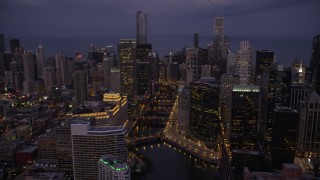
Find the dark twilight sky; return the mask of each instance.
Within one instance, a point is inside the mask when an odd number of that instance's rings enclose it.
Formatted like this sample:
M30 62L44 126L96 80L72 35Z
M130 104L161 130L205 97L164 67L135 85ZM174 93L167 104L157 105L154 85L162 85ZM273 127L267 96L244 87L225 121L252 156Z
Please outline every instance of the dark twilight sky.
M200 47L205 47L213 38L213 19L217 16L225 16L225 35L230 36L230 50L235 51L239 48L239 40L249 40L255 50L267 48L275 51L278 60L282 62L290 62L297 57L306 63L310 60L312 39L315 34L320 33L320 0L0 0L0 33L4 33L6 40L6 47L8 48L8 39L17 38L21 40L22 47L29 49L35 49L39 43L44 44L47 56L51 56L59 52L72 56L76 51L87 52L90 42L100 47L109 44L116 46L119 38L136 38L136 11L141 10L148 14L148 42L152 44L154 51L163 55L180 48L187 46L192 47L192 36L194 32L198 32L200 36Z
M204 36L212 36L213 20L215 16L225 16L225 34L230 36L255 37L280 37L294 39L311 39L316 33L320 33L320 0L0 0L0 33L4 33L6 37L106 37L135 38L135 14L137 10L142 10L148 13L148 36L179 36L192 35L194 31L199 33Z

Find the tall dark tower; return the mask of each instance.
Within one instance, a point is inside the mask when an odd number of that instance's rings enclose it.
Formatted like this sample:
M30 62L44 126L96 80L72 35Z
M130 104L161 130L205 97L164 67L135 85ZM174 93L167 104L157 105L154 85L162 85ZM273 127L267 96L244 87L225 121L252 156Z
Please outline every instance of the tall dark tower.
M213 34L214 36L212 44L208 45L208 64L212 66L212 76L219 80L222 74L226 73L227 64L227 60L228 42L229 41L227 36L224 36L224 18L222 17L215 17L214 22L214 29Z
M313 39L312 56L311 55L310 65L310 69L311 73L312 83L315 89L318 94L320 93L320 36L318 33Z
M281 169L283 163L293 163L295 154L295 151L297 147L298 135L299 119L299 115L298 111L285 107L280 107L274 110L273 119L273 126L271 146L271 151L272 163L274 168Z
M121 94L127 96L129 102L135 102L137 97L137 92L136 71L137 64L136 55L136 40L132 39L120 39L118 45L118 51L120 66L120 88Z
M19 39L11 39L10 42L10 50L12 54L15 52L16 48L19 48L20 47L20 43Z
M195 32L197 33L194 33L193 38L193 45L195 49L199 48L199 33Z
M147 14L145 12L141 11L137 11L136 18L137 30L136 34L137 32L137 44L147 44Z
M273 65L274 59L274 53L273 51L265 50L258 50L256 53L256 65L255 74L256 78L258 76L262 77L263 75L263 71L265 68L269 68L270 70L272 63Z
M4 35L2 34L0 34L0 78L3 77L4 77L5 67L5 57L4 59L5 46Z
M282 65L274 64L274 65L269 73L268 87L267 94L267 114L265 125L266 130L265 133L266 142L265 147L266 152L270 152L271 141L273 126L273 113L275 108L284 106L289 107L290 105L291 82L291 72L290 68L286 68ZM264 122L262 122L262 126L264 126Z
M0 34L0 53L4 54L5 50L5 45L4 34Z
M260 90L259 86L245 85L234 85L232 91L231 119L230 145L231 149L250 150L256 150L256 141L258 129L258 124L260 104Z

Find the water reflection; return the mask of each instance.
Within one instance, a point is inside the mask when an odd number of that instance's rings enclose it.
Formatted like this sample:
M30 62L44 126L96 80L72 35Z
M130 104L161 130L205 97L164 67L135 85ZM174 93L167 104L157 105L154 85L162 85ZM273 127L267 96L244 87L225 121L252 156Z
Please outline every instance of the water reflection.
M158 145L154 146L155 144L153 144L142 147L139 148L140 152L146 156L150 160L153 167L153 170L146 175L146 176L141 179L146 180L153 179L151 180L162 179L171 180L175 179L198 180L198 179L205 180L219 179L218 171L216 166L210 165L201 160L200 160L195 157L185 153L179 149L172 146L164 142L156 144Z

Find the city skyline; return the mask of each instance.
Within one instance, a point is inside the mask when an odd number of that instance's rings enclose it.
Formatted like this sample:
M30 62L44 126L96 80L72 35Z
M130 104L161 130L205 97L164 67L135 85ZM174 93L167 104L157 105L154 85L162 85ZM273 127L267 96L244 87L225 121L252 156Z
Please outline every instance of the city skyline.
M36 179L40 177L52 177L63 180L68 179L123 179L127 180L150 179L241 179L246 180L263 178L272 179L320 179L320 47L319 0L266 1L257 3L253 0L172 0L154 1L142 0L134 1L120 0L113 2L99 0L85 1L55 0L3 0L0 4L0 55L0 179Z

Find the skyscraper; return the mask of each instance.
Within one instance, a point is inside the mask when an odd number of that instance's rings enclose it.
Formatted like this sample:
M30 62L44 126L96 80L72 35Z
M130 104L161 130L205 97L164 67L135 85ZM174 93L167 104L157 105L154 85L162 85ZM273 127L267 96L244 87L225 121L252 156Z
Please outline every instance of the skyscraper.
M193 38L193 48L198 49L199 47L199 33L195 32L197 33L194 33Z
M147 56L150 55L148 54L152 52L152 45L150 44L137 44L136 46L136 50L137 62L146 62L147 60Z
M149 63L150 58L148 58L149 55L152 51L152 45L150 44L137 44L136 52L137 60L136 76L137 80L137 95L141 96L144 95L149 92L149 88L151 79L151 66L150 61Z
M257 50L256 53L256 63L255 76L263 76L263 71L265 68L269 68L270 70L272 63L273 65L274 59L274 53L273 51L265 50Z
M56 82L58 86L61 86L66 85L67 79L67 64L66 59L64 55L65 54L56 54L55 57L56 74Z
M260 98L260 90L259 86L247 85L234 85L232 91L232 96L231 117L231 121L230 128L231 126L230 139L230 145L231 149L237 149L256 150L256 144L258 129L259 122Z
M293 83L291 87L290 98L290 108L296 110L298 110L299 105L300 101L304 100L305 97L312 92L311 87L308 85L294 84Z
M215 83L213 78L206 78L199 81L194 81L190 83L190 122L189 126L190 130L190 135L194 136L204 141L212 143L216 143L218 138L219 132L219 125L221 121L219 111L219 86Z
M239 76L233 75L222 75L221 78L220 93L219 95L220 101L219 107L220 105L220 112L224 128L224 130L228 139L230 136L230 125L231 117L232 97L232 90L235 85L239 85Z
M235 54L230 50L228 50L227 57L227 75L234 75L235 73L236 58L237 58Z
M306 72L307 68L305 64L302 64L302 61L299 62L298 59L295 59L291 66L292 74L292 83L295 84L304 84L306 81Z
M198 53L197 49L191 48L186 48L185 55L186 53L186 63L192 70L192 81L197 81L199 80L201 75L200 72L200 67L198 61L199 63Z
M297 146L299 121L299 115L298 111L285 107L279 107L274 110L273 119L273 126L271 146L271 154L273 167L276 168L281 169L283 163L293 163L296 149Z
M222 17L215 17L214 22L214 30L213 35L214 33L214 38L223 38L224 36L224 18Z
M310 63L310 67L312 82L312 84L318 94L320 93L320 36L318 33L313 39L312 53Z
M12 54L15 52L18 47L19 50L20 46L20 42L19 39L11 39L10 42L10 50Z
M73 77L73 85L75 97L75 104L78 105L82 103L87 100L88 92L88 86L87 73L83 70L78 70L74 72Z
M44 50L43 46L41 44L38 46L36 58L37 60L37 71L38 77L41 77L42 79L43 75L43 69L45 65L45 61Z
M131 102L136 100L137 91L136 74L136 63L137 65L136 56L136 41L131 39L120 39L118 46L118 52L120 64L120 90L122 95L126 95L128 97L128 101Z
M0 34L0 53L4 54L5 50L5 45L4 34Z
M253 75L253 53L252 48L249 42L250 41L241 41L240 43L240 47L238 51L238 54L236 62L236 74L240 76L240 83L241 85L245 85L252 84L254 76Z
M297 149L299 154L304 156L305 157L318 157L319 155L320 143L320 138L317 138L319 134L320 130L320 96L315 92L313 92L307 96L303 101L301 101L299 109L300 114L299 129L298 143L298 147Z
M178 112L179 130L184 134L189 134L189 121L190 109L190 88L184 85L180 85L178 91Z
M282 65L274 64L271 70L266 74L268 74L268 78L267 103L267 114L265 127L266 127L265 131L266 141L266 145L265 147L267 152L270 152L271 139L272 135L273 119L273 112L276 107L280 107L283 106L288 107L290 106L291 76L291 72L290 68L286 68ZM262 127L264 126L263 123L265 122L262 122Z
M228 41L228 37L224 36L224 18L222 17L215 17L214 22L214 29L213 34L214 36L212 44L208 44L208 62L212 67L212 76L216 78L216 80L220 80L221 75L225 73L226 73L227 67L227 61Z
M5 60L4 56L5 50L5 45L4 34L0 34L0 79L4 78L2 79L4 79L5 73Z
M28 94L29 93L33 91L35 78L36 77L35 72L35 66L34 59L33 55L31 51L25 51L23 55L23 59L24 75L24 80L23 85L24 93Z
M141 11L137 11L136 17L137 29L137 44L147 44L147 14L145 12Z
M111 57L107 57L107 55L105 52L103 59L103 86L106 88L111 88Z
M118 126L98 127L94 127L90 125L90 122L83 121L78 123L71 124L72 153L73 155L73 167L74 179L81 180L98 179L98 172L97 163L102 155L108 154L113 155L119 160L124 161L127 159L126 154L127 154L124 139L124 131L123 127Z
M53 67L47 66L49 67L45 67L43 72L44 76L43 77L45 88L46 91L49 92L50 92L52 88L54 85L55 76Z
M149 94L149 90L151 79L151 67L149 62L137 62L137 72L136 76L137 82L137 95L139 96L143 96L147 94Z

